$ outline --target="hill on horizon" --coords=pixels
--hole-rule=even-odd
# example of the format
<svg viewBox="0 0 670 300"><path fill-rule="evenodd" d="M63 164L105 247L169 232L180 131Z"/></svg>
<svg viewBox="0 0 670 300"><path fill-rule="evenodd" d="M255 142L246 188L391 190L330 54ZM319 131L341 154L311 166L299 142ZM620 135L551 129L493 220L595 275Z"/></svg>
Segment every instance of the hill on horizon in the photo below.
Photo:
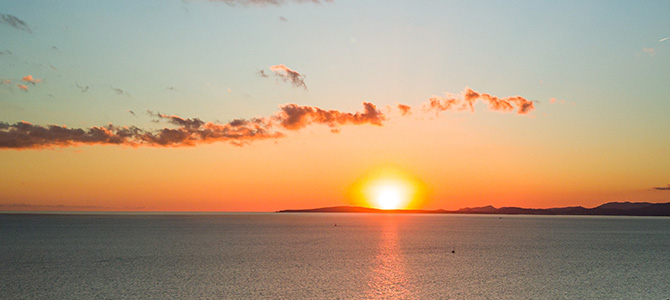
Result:
<svg viewBox="0 0 670 300"><path fill-rule="evenodd" d="M383 213L427 213L450 214L513 214L536 215L610 215L633 216L670 216L670 202L666 203L632 202L609 202L593 208L585 208L581 206L562 207L541 209L532 208L510 207L503 207L497 208L491 205L480 207L469 207L451 211L442 209L432 210L400 209L385 210L381 209L352 206L343 206L327 207L308 209L291 209L276 211L279 213Z"/></svg>

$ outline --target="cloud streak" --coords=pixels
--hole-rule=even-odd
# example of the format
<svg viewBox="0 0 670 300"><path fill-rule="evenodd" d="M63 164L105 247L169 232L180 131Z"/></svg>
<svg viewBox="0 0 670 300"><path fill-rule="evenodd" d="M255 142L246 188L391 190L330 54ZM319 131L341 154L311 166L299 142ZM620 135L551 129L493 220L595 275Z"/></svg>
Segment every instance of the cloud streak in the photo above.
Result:
<svg viewBox="0 0 670 300"><path fill-rule="evenodd" d="M484 93L480 93L466 87L466 89L459 95L446 94L445 97L434 96L430 98L428 102L423 105L424 111L433 111L439 114L440 112L454 110L462 110L469 109L474 112L474 105L478 99L488 104L489 110L493 111L510 112L516 108L516 114L527 114L534 109L534 103L520 96L514 96L501 98Z"/></svg>
<svg viewBox="0 0 670 300"><path fill-rule="evenodd" d="M371 124L381 126L385 116L372 104L364 102L364 111L352 113L321 109L316 107L288 104L280 106L280 111L271 117L247 119L236 119L228 123L222 124L203 121L197 118L184 118L180 116L149 112L159 122L164 121L177 127L149 131L134 127L123 127L112 125L93 127L85 129L54 125L41 126L22 121L12 124L0 121L0 148L11 149L34 149L83 145L114 145L168 147L192 146L216 142L229 142L235 145L243 145L256 140L281 138L286 135L279 129L295 131L312 124L324 124L334 129L344 125L356 125Z"/></svg>
<svg viewBox="0 0 670 300"><path fill-rule="evenodd" d="M670 191L670 184L669 184L665 187L653 187L654 190L665 191Z"/></svg>
<svg viewBox="0 0 670 300"><path fill-rule="evenodd" d="M110 86L111 89L119 95L124 95L130 97L130 94L128 92L116 87L112 86ZM86 90L82 90L83 93Z"/></svg>
<svg viewBox="0 0 670 300"><path fill-rule="evenodd" d="M4 23L17 29L31 33L32 33L31 29L28 26L24 21L12 15L6 14L0 14L0 23Z"/></svg>
<svg viewBox="0 0 670 300"><path fill-rule="evenodd" d="M307 87L304 81L304 76L297 71L293 70L282 64L270 66L270 70L279 78L286 82L290 82L296 87L302 87L307 91ZM268 77L261 69L261 77Z"/></svg>
<svg viewBox="0 0 670 300"><path fill-rule="evenodd" d="M171 126L155 130L147 130L132 126L116 126L112 124L87 128L70 128L58 125L41 126L22 121L12 124L0 121L0 149L35 149L84 145L122 145L134 147L146 146L155 147L180 147L219 142L228 142L234 145L241 146L257 140L279 139L286 136L285 131L297 131L312 125L327 125L333 133L339 133L342 126L361 126L366 125L381 126L390 118L371 103L363 102L363 111L347 112L336 110L328 110L311 106L304 106L290 103L279 106L279 111L270 116L247 119L236 119L226 123L205 122L198 118L188 118L148 111L149 115L153 117L157 123L165 122ZM501 98L466 88L460 96L434 97L423 105L424 112L473 109L476 100L487 102L490 110L508 112L516 110L516 114L525 115L534 109L533 102L519 96ZM403 117L411 113L412 107L400 103L397 107Z"/></svg>
<svg viewBox="0 0 670 300"><path fill-rule="evenodd" d="M316 107L306 106L299 106L295 104L289 104L281 106L281 111L275 115L274 119L283 127L290 130L297 130L305 127L311 124L325 124L332 128L336 128L342 125L361 125L368 124L380 126L386 118L384 114L376 108L375 104L363 102L364 111L353 113L342 112L335 110L324 110Z"/></svg>

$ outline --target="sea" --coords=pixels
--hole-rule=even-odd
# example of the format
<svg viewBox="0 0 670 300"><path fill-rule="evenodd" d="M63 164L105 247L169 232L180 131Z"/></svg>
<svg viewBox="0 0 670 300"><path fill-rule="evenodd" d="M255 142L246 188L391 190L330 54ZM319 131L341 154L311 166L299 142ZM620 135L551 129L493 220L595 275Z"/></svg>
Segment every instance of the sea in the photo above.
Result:
<svg viewBox="0 0 670 300"><path fill-rule="evenodd" d="M0 299L670 299L670 217L549 216L351 213L224 213L134 214L130 213L80 214L0 214Z"/></svg>

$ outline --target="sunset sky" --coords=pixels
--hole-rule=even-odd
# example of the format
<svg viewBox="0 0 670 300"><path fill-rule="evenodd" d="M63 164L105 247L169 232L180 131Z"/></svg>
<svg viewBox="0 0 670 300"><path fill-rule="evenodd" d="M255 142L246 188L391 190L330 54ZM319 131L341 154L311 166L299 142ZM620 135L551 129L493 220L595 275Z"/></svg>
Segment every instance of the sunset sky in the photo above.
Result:
<svg viewBox="0 0 670 300"><path fill-rule="evenodd" d="M670 1L293 1L289 0L21 1L0 1L0 186L0 210L179 211L263 211L345 205L375 206L364 190L390 177L401 188L409 187L419 194L406 208L453 209L490 205L540 208L578 205L589 207L612 201L670 202Z"/></svg>

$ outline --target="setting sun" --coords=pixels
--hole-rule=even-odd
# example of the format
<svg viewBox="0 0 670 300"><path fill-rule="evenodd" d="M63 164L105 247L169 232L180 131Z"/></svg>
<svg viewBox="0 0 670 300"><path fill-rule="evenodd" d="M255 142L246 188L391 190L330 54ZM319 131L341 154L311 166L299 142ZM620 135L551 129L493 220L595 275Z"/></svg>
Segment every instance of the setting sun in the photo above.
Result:
<svg viewBox="0 0 670 300"><path fill-rule="evenodd" d="M407 188L400 183L394 182L380 182L371 187L371 197L376 204L376 206L382 209L398 209L402 207L407 204L408 200L408 193Z"/></svg>
<svg viewBox="0 0 670 300"><path fill-rule="evenodd" d="M426 188L422 182L405 171L399 168L386 166L374 169L363 176L352 186L351 192L353 193L352 198L356 205L360 205L382 209L400 209L421 208L426 200Z"/></svg>

